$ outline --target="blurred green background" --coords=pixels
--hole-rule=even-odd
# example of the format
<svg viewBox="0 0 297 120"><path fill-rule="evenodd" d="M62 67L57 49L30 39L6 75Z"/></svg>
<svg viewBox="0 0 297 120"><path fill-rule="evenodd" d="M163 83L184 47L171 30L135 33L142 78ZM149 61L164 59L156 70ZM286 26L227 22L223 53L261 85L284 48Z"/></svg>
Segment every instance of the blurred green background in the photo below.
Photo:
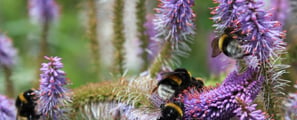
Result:
<svg viewBox="0 0 297 120"><path fill-rule="evenodd" d="M67 77L72 81L71 87L74 88L89 82L97 82L96 78L96 74L92 73L92 67L88 40L86 34L85 4L86 0L56 0L60 6L61 12L59 20L54 23L51 27L49 39L50 54L47 56L57 56L61 57L65 67L63 70L67 73ZM8 35L14 41L14 45L18 50L18 62L13 69L13 80L15 84L17 93L32 87L32 81L35 80L35 70L41 66L36 64L38 54L40 38L40 26L31 23L28 14L27 0L0 0L0 30ZM209 78L210 74L207 62L207 42L212 29L212 22L209 18L211 17L209 8L215 6L211 0L196 0L196 4L194 8L197 16L196 21L196 31L197 33L191 46L192 50L189 57L180 59L182 60L181 67L187 68L194 76L198 76L204 78ZM113 8L104 6L107 4L112 4L113 0L110 1L106 0L98 0L98 11L99 27L107 27L103 24L100 24L100 16L104 20L106 16L99 14L111 13L112 9ZM112 64L107 64L103 63L103 77L107 80L112 78L110 72ZM128 75L135 75L140 74L139 67L128 66ZM153 13L153 9L156 5L156 0L147 0L148 4L147 8L149 13ZM0 94L4 94L3 72L0 72ZM100 49L102 59L109 54L104 48ZM219 80L213 81L207 80L206 83L211 85ZM135 22L130 22L131 24L124 26L127 27L135 26ZM125 2L134 2L137 0L129 0ZM106 9L108 11L101 11L101 7ZM134 44L131 40L129 44ZM100 43L104 45L105 41ZM125 62L129 63L129 59ZM112 17L108 19L111 21Z"/></svg>

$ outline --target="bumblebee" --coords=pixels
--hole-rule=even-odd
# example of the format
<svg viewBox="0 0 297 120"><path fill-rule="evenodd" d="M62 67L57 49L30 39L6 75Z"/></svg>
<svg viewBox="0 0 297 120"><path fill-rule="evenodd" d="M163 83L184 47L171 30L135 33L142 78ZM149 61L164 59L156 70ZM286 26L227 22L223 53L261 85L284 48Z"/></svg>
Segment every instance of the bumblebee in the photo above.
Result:
<svg viewBox="0 0 297 120"><path fill-rule="evenodd" d="M240 40L237 38L244 36L239 32L233 32L234 29L232 28L227 28L223 31L225 32L219 37L215 38L214 39L211 44L213 50L212 53L212 57L216 57L217 56L222 52L227 56L236 59L241 59L246 56L250 55L249 53L245 53L242 47L241 48L242 44L246 41L242 40Z"/></svg>
<svg viewBox="0 0 297 120"><path fill-rule="evenodd" d="M32 89L30 89L22 93L20 93L16 99L16 100L15 104L17 109L18 115L20 117L24 117L28 119L26 120L35 120L39 119L40 115L38 115L36 111L36 107L37 103L36 104L37 99L36 92L38 90Z"/></svg>
<svg viewBox="0 0 297 120"><path fill-rule="evenodd" d="M181 68L177 68L179 69L176 69L172 72L163 73L162 78L158 83L158 85L153 91L153 93L156 89L158 94L163 100L167 100L174 96L176 96L183 90L189 87L196 87L196 89L198 89L202 88L204 84L202 79L197 79L191 76L191 73L186 70L187 69Z"/></svg>
<svg viewBox="0 0 297 120"><path fill-rule="evenodd" d="M184 114L185 113L183 111L184 107L183 103L179 102L170 102L166 104L164 106L164 103L161 107L162 111L161 116L158 120L174 120L178 119L181 120Z"/></svg>

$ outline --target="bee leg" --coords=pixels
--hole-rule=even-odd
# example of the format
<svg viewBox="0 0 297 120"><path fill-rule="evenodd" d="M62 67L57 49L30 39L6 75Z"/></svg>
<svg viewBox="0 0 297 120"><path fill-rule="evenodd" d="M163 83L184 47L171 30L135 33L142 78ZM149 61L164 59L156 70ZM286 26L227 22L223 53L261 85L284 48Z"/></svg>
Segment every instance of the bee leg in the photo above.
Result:
<svg viewBox="0 0 297 120"><path fill-rule="evenodd" d="M236 63L238 67L238 72L240 73L244 73L242 72L246 71L247 67L246 68L247 64L246 66L244 59L240 59L236 61L238 62Z"/></svg>
<svg viewBox="0 0 297 120"><path fill-rule="evenodd" d="M164 103L161 107L162 111L160 112L162 113L160 118L157 120L173 120L180 119L178 120L182 119L184 113L183 112L183 103L177 102L168 102L170 103L166 103L164 106Z"/></svg>

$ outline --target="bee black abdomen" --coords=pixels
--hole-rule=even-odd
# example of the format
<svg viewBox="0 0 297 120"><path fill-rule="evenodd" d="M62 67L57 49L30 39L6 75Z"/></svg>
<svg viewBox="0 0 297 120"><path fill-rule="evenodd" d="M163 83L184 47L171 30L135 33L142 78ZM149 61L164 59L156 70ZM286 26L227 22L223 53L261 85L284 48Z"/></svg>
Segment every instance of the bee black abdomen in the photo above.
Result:
<svg viewBox="0 0 297 120"><path fill-rule="evenodd" d="M182 119L183 115L183 104L181 103L170 103L172 102L165 104L162 108L162 116L158 119L161 120L171 120Z"/></svg>
<svg viewBox="0 0 297 120"><path fill-rule="evenodd" d="M200 78L196 78L192 77L191 87L192 86L193 86L198 90L202 88L203 88L204 84L203 80Z"/></svg>

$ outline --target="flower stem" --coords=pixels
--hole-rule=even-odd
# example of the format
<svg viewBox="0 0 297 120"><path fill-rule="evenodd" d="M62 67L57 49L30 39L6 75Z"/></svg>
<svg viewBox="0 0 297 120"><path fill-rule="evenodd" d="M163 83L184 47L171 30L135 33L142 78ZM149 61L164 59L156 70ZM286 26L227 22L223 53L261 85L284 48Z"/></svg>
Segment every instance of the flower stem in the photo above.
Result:
<svg viewBox="0 0 297 120"><path fill-rule="evenodd" d="M15 97L14 92L15 94L14 90L14 88L13 81L11 79L11 77L12 73L11 68L7 67L8 66L3 66L4 71L5 75L5 79L6 91L5 92L7 96L11 98Z"/></svg>
<svg viewBox="0 0 297 120"><path fill-rule="evenodd" d="M150 74L153 79L161 69L161 68L163 64L166 59L170 59L171 55L170 57L172 50L172 48L170 42L166 41L165 42L160 52L159 53L159 54L155 59L149 69Z"/></svg>
<svg viewBox="0 0 297 120"><path fill-rule="evenodd" d="M148 41L148 37L145 33L146 29L144 26L145 21L146 21L145 17L146 13L146 9L145 4L146 0L138 0L138 2L136 4L136 9L137 23L138 37L140 40L140 47L142 50L142 54L140 55L142 59L143 63L141 70L142 71L146 70L148 67L149 62L148 59L148 52L147 54L146 50L148 47L149 42Z"/></svg>
<svg viewBox="0 0 297 120"><path fill-rule="evenodd" d="M42 29L40 41L40 49L37 62L36 78L35 82L34 80L33 83L34 87L38 87L39 85L40 73L39 66L41 65L44 58L44 55L45 57L48 53L48 42L47 38L48 40L49 24L50 24L49 21L45 21L42 25Z"/></svg>
<svg viewBox="0 0 297 120"><path fill-rule="evenodd" d="M114 74L118 74L123 75L124 69L123 64L124 66L124 46L125 40L123 32L124 28L123 21L124 1L122 0L116 0L114 4L114 7L113 11L114 15L113 24L114 34L112 42L113 43L114 51L113 57L114 61L112 62L114 62L113 67L114 65L113 72Z"/></svg>
<svg viewBox="0 0 297 120"><path fill-rule="evenodd" d="M92 60L94 67L94 73L98 75L98 80L100 77L100 55L98 51L99 49L99 43L97 39L97 19L98 21L97 17L96 13L97 13L96 1L94 0L88 0L88 5L89 9L88 14L89 18L88 22L89 26L88 31L88 36L90 41L90 45L92 56Z"/></svg>

